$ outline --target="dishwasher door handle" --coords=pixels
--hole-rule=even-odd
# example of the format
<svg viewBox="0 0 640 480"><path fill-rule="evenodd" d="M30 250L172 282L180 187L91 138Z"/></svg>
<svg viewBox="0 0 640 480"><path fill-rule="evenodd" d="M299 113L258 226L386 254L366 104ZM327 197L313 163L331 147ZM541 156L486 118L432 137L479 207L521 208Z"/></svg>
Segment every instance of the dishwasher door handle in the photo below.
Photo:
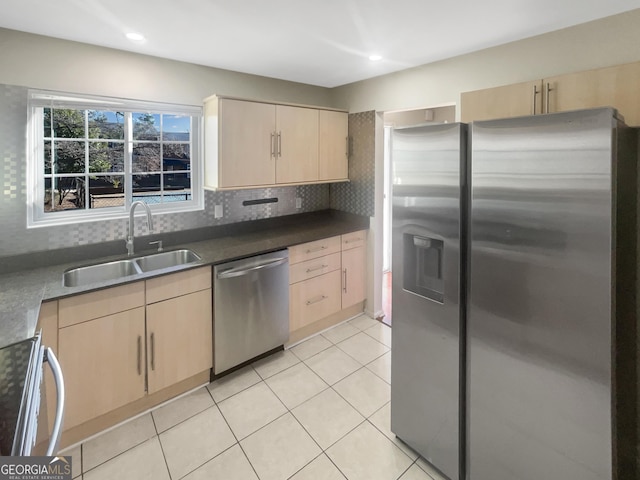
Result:
<svg viewBox="0 0 640 480"><path fill-rule="evenodd" d="M260 264L247 268L230 269L220 273L217 276L218 279L224 279L243 276L248 274L254 271L271 268L284 264L288 261L288 257L283 257L270 260Z"/></svg>

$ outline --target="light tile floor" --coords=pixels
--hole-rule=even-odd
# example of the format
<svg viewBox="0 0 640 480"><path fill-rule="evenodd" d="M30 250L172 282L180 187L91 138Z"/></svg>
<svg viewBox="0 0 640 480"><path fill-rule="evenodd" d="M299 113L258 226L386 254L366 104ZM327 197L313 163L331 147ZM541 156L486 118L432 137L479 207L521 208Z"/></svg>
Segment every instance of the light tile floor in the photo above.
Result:
<svg viewBox="0 0 640 480"><path fill-rule="evenodd" d="M63 453L73 456L73 477L85 480L129 479L188 480L220 479L235 480L441 480L425 461L390 431L390 412L391 328L363 315L311 338L289 349L261 360Z"/></svg>

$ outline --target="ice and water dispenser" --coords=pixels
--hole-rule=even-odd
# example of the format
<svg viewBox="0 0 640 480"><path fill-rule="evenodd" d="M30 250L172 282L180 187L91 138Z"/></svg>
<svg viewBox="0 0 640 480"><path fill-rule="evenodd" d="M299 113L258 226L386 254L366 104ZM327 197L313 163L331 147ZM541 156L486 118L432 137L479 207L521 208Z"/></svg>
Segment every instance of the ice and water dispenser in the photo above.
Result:
<svg viewBox="0 0 640 480"><path fill-rule="evenodd" d="M426 298L442 303L444 298L443 259L443 241L438 239L404 233L404 289Z"/></svg>

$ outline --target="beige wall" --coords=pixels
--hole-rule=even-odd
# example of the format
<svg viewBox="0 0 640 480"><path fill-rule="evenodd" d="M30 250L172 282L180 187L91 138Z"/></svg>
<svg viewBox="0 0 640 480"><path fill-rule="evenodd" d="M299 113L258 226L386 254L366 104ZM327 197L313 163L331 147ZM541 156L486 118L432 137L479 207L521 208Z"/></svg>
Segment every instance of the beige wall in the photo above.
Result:
<svg viewBox="0 0 640 480"><path fill-rule="evenodd" d="M25 33L0 28L0 84L4 84L88 94L111 96L161 102L201 105L202 99L213 94L237 96L257 99L335 107L341 107L331 103L330 91L325 88L251 75L175 61Z"/></svg>
<svg viewBox="0 0 640 480"><path fill-rule="evenodd" d="M458 103L460 92L525 81L554 75L631 62L640 60L640 8L632 11L569 28L415 68L339 87L332 90L334 102L354 112L373 110L384 111L430 107Z"/></svg>

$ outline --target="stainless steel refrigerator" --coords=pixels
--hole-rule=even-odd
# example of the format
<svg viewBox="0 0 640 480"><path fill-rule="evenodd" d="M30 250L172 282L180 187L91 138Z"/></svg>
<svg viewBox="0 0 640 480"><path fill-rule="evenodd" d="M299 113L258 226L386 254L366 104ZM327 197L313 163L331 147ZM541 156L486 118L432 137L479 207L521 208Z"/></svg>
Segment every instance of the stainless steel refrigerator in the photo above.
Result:
<svg viewBox="0 0 640 480"><path fill-rule="evenodd" d="M600 109L473 123L469 128L468 156L464 151L464 125L398 130L393 135L394 186L393 269L392 430L451 479L486 480L623 480L637 478L638 369L637 364L637 132L622 125L612 109ZM453 147L456 128L459 133L458 161ZM450 142L441 140L445 131L451 134Z"/></svg>

